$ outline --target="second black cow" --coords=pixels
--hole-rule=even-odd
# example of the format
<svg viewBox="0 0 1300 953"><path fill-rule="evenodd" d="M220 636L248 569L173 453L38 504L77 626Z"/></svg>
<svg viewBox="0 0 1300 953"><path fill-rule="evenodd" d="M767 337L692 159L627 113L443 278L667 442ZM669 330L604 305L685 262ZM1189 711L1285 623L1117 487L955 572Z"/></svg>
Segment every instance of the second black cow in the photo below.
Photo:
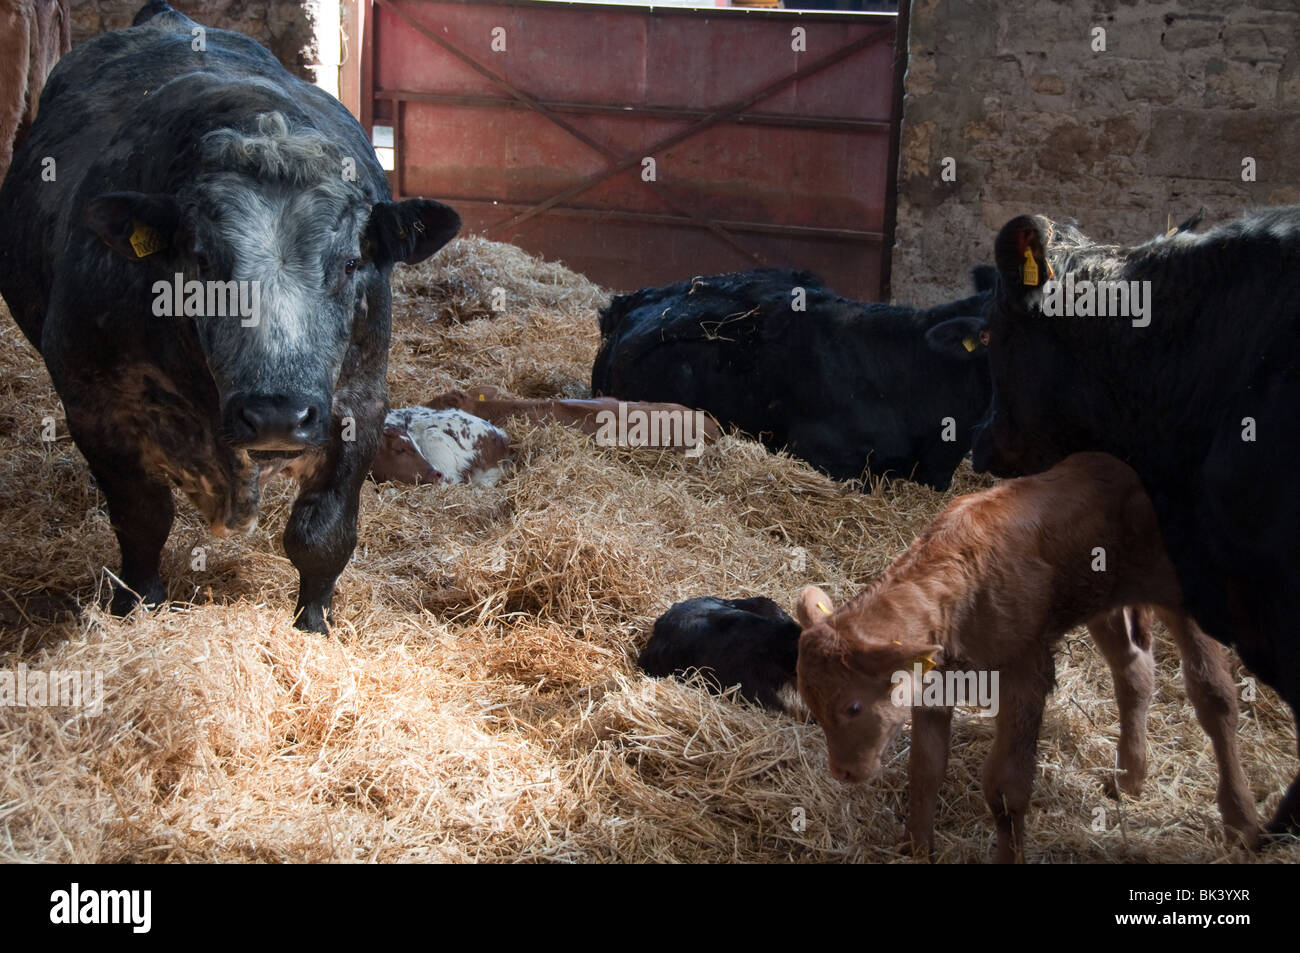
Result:
<svg viewBox="0 0 1300 953"><path fill-rule="evenodd" d="M977 295L930 309L864 303L839 297L808 271L765 269L696 279L615 297L600 316L602 344L592 370L592 393L626 399L677 403L709 412L724 426L733 426L762 440L772 450L787 450L838 480L868 475L908 478L941 490L947 488L956 467L970 446L972 428L985 412L991 395L987 363L973 343L956 360L927 347L927 333L942 335L953 319L980 314L993 279L992 268L975 272Z"/></svg>

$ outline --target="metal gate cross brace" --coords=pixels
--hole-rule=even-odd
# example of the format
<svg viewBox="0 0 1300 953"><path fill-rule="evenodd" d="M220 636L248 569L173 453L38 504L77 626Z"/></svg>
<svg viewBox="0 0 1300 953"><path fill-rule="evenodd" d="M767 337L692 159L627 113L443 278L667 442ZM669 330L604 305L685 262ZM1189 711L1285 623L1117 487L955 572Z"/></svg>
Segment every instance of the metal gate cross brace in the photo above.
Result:
<svg viewBox="0 0 1300 953"><path fill-rule="evenodd" d="M514 86L506 79L416 20L390 0L375 0L424 37L447 51L516 99L607 159L609 163L605 168L530 208L487 228L488 232L505 230L521 223L637 164L643 157L632 153L620 157L618 152L568 122L540 101ZM806 78L834 65L886 37L890 31L880 28L865 35L803 69L797 69L746 96L720 107L684 130L669 136L643 151L652 154L662 151L702 132L747 109L798 80ZM700 226L706 228L735 250L757 264L766 264L762 257L743 245L728 231L716 222L701 215L689 204L678 198L671 188L660 183L655 193L676 211Z"/></svg>

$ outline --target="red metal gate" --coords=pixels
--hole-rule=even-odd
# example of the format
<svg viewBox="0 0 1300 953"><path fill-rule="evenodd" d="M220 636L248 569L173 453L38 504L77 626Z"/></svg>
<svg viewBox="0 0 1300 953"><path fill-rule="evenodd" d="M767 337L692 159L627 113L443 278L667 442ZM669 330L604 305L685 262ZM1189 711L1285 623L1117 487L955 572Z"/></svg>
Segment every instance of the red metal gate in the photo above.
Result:
<svg viewBox="0 0 1300 953"><path fill-rule="evenodd" d="M432 0L364 0L360 101L363 125L393 126L396 168L391 176L395 194L433 196L458 208L469 230L562 261L604 285L621 291L762 264L807 267L843 294L874 300L887 290L898 103L894 14L801 14L558 3Z"/></svg>

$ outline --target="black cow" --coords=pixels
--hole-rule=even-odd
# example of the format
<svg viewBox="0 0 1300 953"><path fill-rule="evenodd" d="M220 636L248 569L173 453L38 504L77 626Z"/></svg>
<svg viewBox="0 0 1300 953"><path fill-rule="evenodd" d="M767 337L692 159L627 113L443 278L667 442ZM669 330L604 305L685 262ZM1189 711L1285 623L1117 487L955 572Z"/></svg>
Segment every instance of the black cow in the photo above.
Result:
<svg viewBox="0 0 1300 953"><path fill-rule="evenodd" d="M999 284L984 325L969 321L962 334L986 337L994 388L989 423L975 437L976 467L1002 476L1038 472L1077 450L1104 450L1128 462L1139 474L1155 505L1164 541L1180 577L1188 610L1205 632L1237 650L1248 667L1279 692L1300 717L1300 637L1289 594L1300 588L1300 496L1293 487L1300 451L1300 206L1258 211L1200 234L1181 232L1131 247L1096 246L1074 228L1037 216L1017 217L995 239ZM1062 305L1061 286L1073 286L1077 302L1085 280L1096 298L1097 282L1150 282L1128 288L1146 312L1112 316L1049 316ZM1299 777L1288 789L1269 831L1300 831Z"/></svg>
<svg viewBox="0 0 1300 953"><path fill-rule="evenodd" d="M616 297L600 314L602 345L592 368L592 393L632 400L670 402L708 411L721 423L759 438L772 450L786 449L837 480L888 474L944 489L970 445L971 429L986 411L989 394L988 371L984 359L949 359L926 347L925 332L948 319L981 312L993 269L976 271L977 296L926 310L857 302L837 296L809 271L764 269L688 281Z"/></svg>
<svg viewBox="0 0 1300 953"><path fill-rule="evenodd" d="M739 683L741 696L775 710L785 710L780 691L795 684L800 626L772 600L762 597L733 600L701 597L677 603L655 621L652 636L638 659L639 666L651 676L662 677L700 671L712 688L723 690Z"/></svg>
<svg viewBox="0 0 1300 953"><path fill-rule="evenodd" d="M157 0L140 11L132 28L93 37L63 58L48 80L37 121L17 152L0 194L0 290L24 333L41 352L66 411L70 431L105 496L123 557L114 612L165 598L159 558L174 519L170 480L184 489L218 535L246 530L256 522L261 483L283 470L302 481L284 536L285 550L300 574L296 625L323 632L336 580L355 547L359 491L380 442L387 405L386 370L391 304L388 276L395 262L424 260L457 233L459 218L449 207L424 199L395 203L366 136L339 101L288 74L265 48L238 33L204 28Z"/></svg>

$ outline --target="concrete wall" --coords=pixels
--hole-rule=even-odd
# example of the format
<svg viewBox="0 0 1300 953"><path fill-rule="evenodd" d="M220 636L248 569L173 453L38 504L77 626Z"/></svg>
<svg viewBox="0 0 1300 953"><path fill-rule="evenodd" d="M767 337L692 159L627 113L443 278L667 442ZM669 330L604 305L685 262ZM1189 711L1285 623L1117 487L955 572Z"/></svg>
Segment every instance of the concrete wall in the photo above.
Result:
<svg viewBox="0 0 1300 953"><path fill-rule="evenodd" d="M900 160L898 228L893 260L894 299L926 304L967 292L967 273L974 264L991 261L993 236L1008 219L1026 211L1073 219L1095 240L1140 242L1205 206L1211 222L1254 205L1300 203L1300 2L1296 0L1186 0L1179 2L1091 0L1009 3L992 0L912 0ZM1242 182L1243 157L1256 159L1256 182ZM955 182L942 181L943 157L955 158ZM1092 50L1094 27L1105 29L1105 52Z"/></svg>
<svg viewBox="0 0 1300 953"><path fill-rule="evenodd" d="M312 33L313 3L304 3L299 0L170 0L172 6L204 25L236 30L251 36L272 51L285 66L305 79L311 80L313 76L306 66L316 61ZM70 0L72 19L72 41L74 45L98 33L127 27L147 0Z"/></svg>

